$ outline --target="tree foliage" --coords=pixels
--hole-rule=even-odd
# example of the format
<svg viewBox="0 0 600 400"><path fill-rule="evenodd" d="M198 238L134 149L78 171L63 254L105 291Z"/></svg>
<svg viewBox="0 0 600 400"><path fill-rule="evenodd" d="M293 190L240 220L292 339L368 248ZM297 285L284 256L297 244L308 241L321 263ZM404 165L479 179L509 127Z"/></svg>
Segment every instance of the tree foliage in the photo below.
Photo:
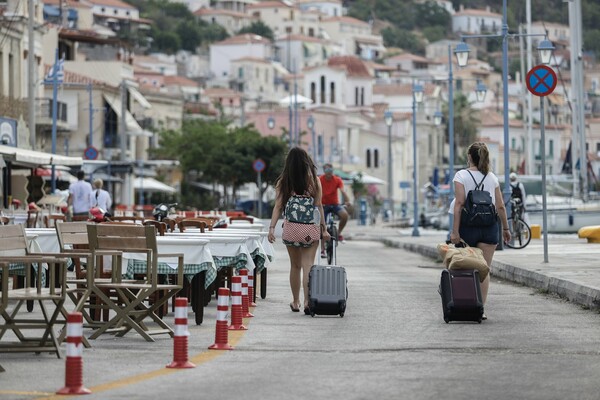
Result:
<svg viewBox="0 0 600 400"><path fill-rule="evenodd" d="M250 25L239 30L238 34L251 33L256 34L274 41L274 34L271 28L262 21L260 20L254 22Z"/></svg>
<svg viewBox="0 0 600 400"><path fill-rule="evenodd" d="M459 92L454 94L454 141L456 149L462 149L467 147L476 140L480 121L477 114L472 108L465 94ZM462 163L466 161L465 157L461 152L455 151L455 163ZM443 108L443 112L445 121L449 121L449 115L448 104L446 103ZM449 135L449 125L446 124L445 136L448 143Z"/></svg>
<svg viewBox="0 0 600 400"><path fill-rule="evenodd" d="M424 55L425 53L425 46L420 38L410 31L403 29L387 27L381 31L385 46L398 47L412 53Z"/></svg>
<svg viewBox="0 0 600 400"><path fill-rule="evenodd" d="M184 177L184 185L188 185L195 180L210 184L220 184L228 188L233 188L234 193L241 185L256 181L257 176L251 165L258 157L265 161L266 167L261 176L263 184L262 192L270 185L274 184L282 169L287 149L287 143L280 138L271 136L264 137L251 125L235 128L229 128L226 121L215 121L193 120L184 122L181 132L175 131L167 131L161 132L160 148L154 151L154 155L164 158L179 160L181 169L188 172ZM227 199L226 203L233 204L233 199Z"/></svg>

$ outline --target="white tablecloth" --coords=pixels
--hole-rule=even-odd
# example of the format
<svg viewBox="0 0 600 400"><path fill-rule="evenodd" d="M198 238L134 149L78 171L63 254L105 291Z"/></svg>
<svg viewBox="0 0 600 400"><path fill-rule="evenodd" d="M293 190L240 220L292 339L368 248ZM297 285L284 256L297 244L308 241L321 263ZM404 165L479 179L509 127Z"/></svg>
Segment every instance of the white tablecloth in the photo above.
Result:
<svg viewBox="0 0 600 400"><path fill-rule="evenodd" d="M28 228L24 231L26 231L27 238L34 237L36 238L31 241L37 244L29 248L33 252L54 253L60 253L60 248L58 238L55 228Z"/></svg>

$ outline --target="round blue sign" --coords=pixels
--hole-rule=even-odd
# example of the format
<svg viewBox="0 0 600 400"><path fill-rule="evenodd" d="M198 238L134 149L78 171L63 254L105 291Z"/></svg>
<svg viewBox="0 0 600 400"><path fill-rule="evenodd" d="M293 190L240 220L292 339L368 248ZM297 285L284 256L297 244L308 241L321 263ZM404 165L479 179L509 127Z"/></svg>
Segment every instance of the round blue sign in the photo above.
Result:
<svg viewBox="0 0 600 400"><path fill-rule="evenodd" d="M557 85L557 76L553 69L545 65L539 65L532 68L528 73L526 77L526 84L529 91L536 96L543 97L552 93Z"/></svg>
<svg viewBox="0 0 600 400"><path fill-rule="evenodd" d="M253 169L257 172L263 172L266 166L265 162L261 159L256 159L253 163Z"/></svg>
<svg viewBox="0 0 600 400"><path fill-rule="evenodd" d="M89 160L93 160L97 159L98 155L99 154L97 149L91 145L84 150L84 158Z"/></svg>

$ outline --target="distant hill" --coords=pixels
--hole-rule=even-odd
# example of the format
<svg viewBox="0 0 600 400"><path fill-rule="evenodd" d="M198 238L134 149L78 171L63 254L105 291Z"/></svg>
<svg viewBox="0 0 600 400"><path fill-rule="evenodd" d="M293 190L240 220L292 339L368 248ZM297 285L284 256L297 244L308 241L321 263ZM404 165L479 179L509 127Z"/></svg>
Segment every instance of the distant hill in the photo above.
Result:
<svg viewBox="0 0 600 400"><path fill-rule="evenodd" d="M400 47L406 50L423 54L424 40L434 41L451 35L451 16L432 1L398 0L349 0L345 3L348 8L349 15L365 21L377 21L376 26L388 26L380 30L386 46ZM582 0L582 7L584 50L600 55L600 0ZM532 16L533 21L541 21L561 23L568 26L568 4L561 0L531 0ZM508 10L507 14L508 24L512 32L516 31L519 24L525 22L526 17L525 0L508 0L507 5ZM454 9L458 11L460 4L467 8L475 8L484 9L489 6L493 12L502 13L502 0L452 0Z"/></svg>

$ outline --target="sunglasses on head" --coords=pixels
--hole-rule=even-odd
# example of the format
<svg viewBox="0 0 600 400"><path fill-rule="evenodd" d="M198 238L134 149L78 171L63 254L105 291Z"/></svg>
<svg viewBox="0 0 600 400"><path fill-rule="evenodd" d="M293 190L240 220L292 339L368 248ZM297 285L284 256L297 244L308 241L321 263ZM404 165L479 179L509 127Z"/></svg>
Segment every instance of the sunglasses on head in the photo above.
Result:
<svg viewBox="0 0 600 400"><path fill-rule="evenodd" d="M333 168L324 168L324 172L333 172Z"/></svg>

